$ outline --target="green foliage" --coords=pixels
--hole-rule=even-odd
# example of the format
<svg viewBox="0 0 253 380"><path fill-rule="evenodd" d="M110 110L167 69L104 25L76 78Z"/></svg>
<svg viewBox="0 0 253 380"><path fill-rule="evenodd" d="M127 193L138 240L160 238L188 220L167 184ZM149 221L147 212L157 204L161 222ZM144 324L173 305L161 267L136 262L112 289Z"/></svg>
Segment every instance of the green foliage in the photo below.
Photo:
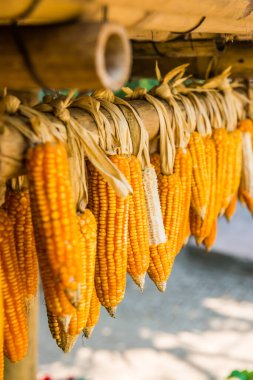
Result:
<svg viewBox="0 0 253 380"><path fill-rule="evenodd" d="M158 81L154 79L144 79L146 78L138 80L127 82L124 87L128 87L132 89L134 89L138 87L145 88L146 88L148 92L151 88L158 84ZM122 99L125 95L123 91L120 90L115 93L118 97L122 97Z"/></svg>
<svg viewBox="0 0 253 380"><path fill-rule="evenodd" d="M246 380L253 380L253 372L251 371L246 370L242 371L234 370L228 377L228 379L235 378L233 379Z"/></svg>

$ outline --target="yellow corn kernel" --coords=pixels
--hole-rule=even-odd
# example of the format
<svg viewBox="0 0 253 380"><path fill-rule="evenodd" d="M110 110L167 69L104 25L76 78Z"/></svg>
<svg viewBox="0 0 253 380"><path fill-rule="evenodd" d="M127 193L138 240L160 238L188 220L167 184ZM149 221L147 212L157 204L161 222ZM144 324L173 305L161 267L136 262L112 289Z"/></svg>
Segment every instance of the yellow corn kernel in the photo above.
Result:
<svg viewBox="0 0 253 380"><path fill-rule="evenodd" d="M79 263L78 230L76 220L76 214L74 200L70 181L68 161L66 151L63 145L59 143L44 143L31 148L28 153L27 159L28 181L29 179L32 211L35 233L37 250L43 251L43 255L46 256L53 274L54 280L61 283L67 297L74 305L78 304L78 289L81 277L81 271Z"/></svg>
<svg viewBox="0 0 253 380"><path fill-rule="evenodd" d="M18 264L12 223L7 214L3 209L0 209L0 255L2 274L2 288L3 298L4 320L4 352L8 359L13 362L20 361L26 355L28 343L27 321L23 286L20 276Z"/></svg>
<svg viewBox="0 0 253 380"><path fill-rule="evenodd" d="M137 157L131 156L129 163L130 168L131 184L133 190L133 194L129 199L129 210L128 233L127 271L128 272L136 284L143 290L144 287L145 277L149 264L149 246L148 223L144 191L142 181L142 172L141 163Z"/></svg>

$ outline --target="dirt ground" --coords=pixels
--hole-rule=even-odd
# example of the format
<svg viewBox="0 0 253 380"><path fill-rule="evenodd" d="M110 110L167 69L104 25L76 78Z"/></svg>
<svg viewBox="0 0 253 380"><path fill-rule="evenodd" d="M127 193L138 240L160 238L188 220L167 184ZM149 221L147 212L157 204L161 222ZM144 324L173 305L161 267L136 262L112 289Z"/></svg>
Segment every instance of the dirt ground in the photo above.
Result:
<svg viewBox="0 0 253 380"><path fill-rule="evenodd" d="M103 309L100 322L89 341L80 338L72 352L66 355L61 352L52 339L48 330L43 299L41 301L39 376L50 374L54 380L64 380L71 376L87 380L224 380L233 369L253 369L253 263L244 260L253 256L253 227L252 218L243 210L239 210L236 220L229 226L221 222L216 249L225 244L228 248L225 252L240 255L240 245L243 259L237 259L217 253L206 254L193 247L185 249L178 257L168 284L166 292L162 294L158 292L151 281L147 280L145 290L142 295L129 278L125 300L119 307L116 320L110 318Z"/></svg>

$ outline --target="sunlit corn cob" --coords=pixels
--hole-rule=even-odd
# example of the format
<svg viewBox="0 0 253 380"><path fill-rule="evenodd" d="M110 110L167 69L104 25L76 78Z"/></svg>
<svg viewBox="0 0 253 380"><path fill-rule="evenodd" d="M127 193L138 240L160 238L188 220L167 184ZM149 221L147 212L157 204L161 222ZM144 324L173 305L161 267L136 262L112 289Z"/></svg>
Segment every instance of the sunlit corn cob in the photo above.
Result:
<svg viewBox="0 0 253 380"><path fill-rule="evenodd" d="M221 209L220 214L223 215L230 202L234 194L238 192L238 187L239 187L241 171L242 157L242 146L241 133L238 129L228 133L227 138L227 154L225 168L226 166L225 181L225 185L223 193Z"/></svg>
<svg viewBox="0 0 253 380"><path fill-rule="evenodd" d="M83 330L84 336L88 339L91 335L93 331L99 320L100 314L100 304L99 300L97 296L95 287L94 286L93 291L90 306L88 320L87 320L85 328Z"/></svg>
<svg viewBox="0 0 253 380"><path fill-rule="evenodd" d="M208 192L209 190L206 185L208 180L207 177L206 162L204 142L202 136L197 132L193 132L191 135L188 147L191 155L192 161L192 184L191 201L191 206L200 217L204 219L206 213L208 200Z"/></svg>
<svg viewBox="0 0 253 380"><path fill-rule="evenodd" d="M228 132L224 128L220 128L213 131L212 137L215 143L216 155L216 204L218 215L224 212L223 202L224 194L226 191L226 176L227 168L228 146Z"/></svg>
<svg viewBox="0 0 253 380"><path fill-rule="evenodd" d="M185 149L179 148L177 151L174 166L174 172L179 175L181 181L182 187L182 208L181 219L178 243L177 250L179 252L181 248L188 240L190 234L189 219L189 214L191 199L191 191L192 169L192 161L190 153L186 147Z"/></svg>
<svg viewBox="0 0 253 380"><path fill-rule="evenodd" d="M213 223L213 225L209 234L204 240L203 243L207 251L209 252L213 246L215 242L217 233L217 226L218 222L216 218Z"/></svg>
<svg viewBox="0 0 253 380"><path fill-rule="evenodd" d="M174 256L170 252L170 243L168 240L166 243L162 243L155 245L150 246L150 264L148 270L148 274L157 287L159 291L164 292L166 289L166 283L171 273L174 262Z"/></svg>
<svg viewBox="0 0 253 380"><path fill-rule="evenodd" d="M167 242L156 245L154 244L150 246L150 264L148 272L149 276L154 282L160 291L165 291L166 287L166 282L171 272L172 267L177 251L180 223L181 219L182 203L181 182L179 176L176 174L168 175L164 175L161 173L160 156L156 154L151 156L151 161L155 168L157 174L158 182L159 195L163 221Z"/></svg>
<svg viewBox="0 0 253 380"><path fill-rule="evenodd" d="M74 345L78 337L78 335L71 335L67 333L63 330L62 326L57 317L53 315L54 314L47 310L47 315L49 328L52 336L55 340L59 348L61 348L64 353L66 353L70 352Z"/></svg>
<svg viewBox="0 0 253 380"><path fill-rule="evenodd" d="M92 183L91 189L92 193L92 201L91 208L95 216L97 223L97 251L95 273L95 283L97 295L102 305L107 309L111 316L115 316L116 307L122 300L125 294L127 265L127 244L128 230L129 208L129 196L125 198L118 197L112 188L103 178L93 165L88 164L89 174L89 179ZM130 175L129 158L120 155L110 156L111 160L125 176L130 181Z"/></svg>
<svg viewBox="0 0 253 380"><path fill-rule="evenodd" d="M3 380L3 376L4 376L3 372L4 368L4 314L3 303L2 284L2 272L1 274L2 269L0 266L0 380Z"/></svg>
<svg viewBox="0 0 253 380"><path fill-rule="evenodd" d="M25 299L27 303L36 295L38 286L38 264L35 245L34 235L30 205L30 196L28 190L13 190L7 187L6 198L4 206L13 223L15 242L18 262L21 279L23 283Z"/></svg>
<svg viewBox="0 0 253 380"><path fill-rule="evenodd" d="M133 190L133 194L129 200L129 210L128 235L127 269L135 283L143 290L144 286L145 277L149 264L149 247L148 224L144 190L142 180L142 172L141 163L137 157L131 156L129 163L130 169L131 181L130 183Z"/></svg>
<svg viewBox="0 0 253 380"><path fill-rule="evenodd" d="M235 147L235 151L233 165L233 178L232 191L232 195L231 200L234 195L238 193L238 191L240 184L242 168L242 134L239 129L236 129L233 133L233 138Z"/></svg>
<svg viewBox="0 0 253 380"><path fill-rule="evenodd" d="M230 221L235 213L236 209L237 201L237 194L235 194L230 201L230 202L227 207L225 211L225 214L224 214L228 222L229 221Z"/></svg>
<svg viewBox="0 0 253 380"><path fill-rule="evenodd" d="M81 295L81 299L77 309L73 312L71 320L68 326L66 333L73 336L78 335L83 329L86 324L88 318L91 300L94 284L95 261L96 257L96 242L97 236L96 221L94 216L90 210L86 209L83 214L79 214L77 218L80 231L80 265L82 269L82 279L80 289Z"/></svg>
<svg viewBox="0 0 253 380"><path fill-rule="evenodd" d="M27 321L24 296L23 291L23 287L20 275L17 259L13 229L12 223L7 214L4 210L0 209L0 255L2 274L2 284L4 316L4 353L12 362L16 362L24 358L27 352L28 340Z"/></svg>
<svg viewBox="0 0 253 380"><path fill-rule="evenodd" d="M209 198L205 217L203 219L198 215L194 209L191 209L190 214L190 223L191 233L195 238L198 245L203 241L205 237L209 236L211 230L213 225L214 221L217 217L216 200L216 154L215 145L213 141L210 137L204 137L205 154L206 162L206 167L208 175L208 179L206 185L209 189Z"/></svg>
<svg viewBox="0 0 253 380"><path fill-rule="evenodd" d="M43 143L30 148L27 158L28 180L29 178L32 211L35 233L37 250L41 250L47 259L53 274L54 281L60 282L67 297L75 306L79 301L79 290L81 275L81 270L78 261L78 255L79 251L78 242L78 230L76 222L75 206L70 182L68 161L66 151L63 145L59 143Z"/></svg>

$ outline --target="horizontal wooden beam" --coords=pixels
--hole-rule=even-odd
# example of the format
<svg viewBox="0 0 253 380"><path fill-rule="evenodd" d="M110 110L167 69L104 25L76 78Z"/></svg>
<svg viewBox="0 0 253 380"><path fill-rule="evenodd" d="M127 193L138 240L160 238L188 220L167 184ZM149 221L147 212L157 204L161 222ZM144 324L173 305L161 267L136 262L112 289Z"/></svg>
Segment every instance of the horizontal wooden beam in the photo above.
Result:
<svg viewBox="0 0 253 380"><path fill-rule="evenodd" d="M250 79L253 77L253 42L247 42L232 43L222 46L216 45L211 41L191 41L167 42L165 43L133 43L133 61L132 78L155 78L155 73L154 66L157 59L161 71L165 73L178 65L189 62L190 64L187 72L199 78L205 78L207 70L211 68L210 74L214 75L219 73L229 66L232 66L232 76Z"/></svg>
<svg viewBox="0 0 253 380"><path fill-rule="evenodd" d="M6 87L22 91L40 87L59 89L69 88L92 89L103 87L108 87L115 90L121 87L129 77L131 65L131 50L127 34L124 28L118 24L104 23L81 24L75 23L66 25L35 27L0 27L0 87Z"/></svg>

